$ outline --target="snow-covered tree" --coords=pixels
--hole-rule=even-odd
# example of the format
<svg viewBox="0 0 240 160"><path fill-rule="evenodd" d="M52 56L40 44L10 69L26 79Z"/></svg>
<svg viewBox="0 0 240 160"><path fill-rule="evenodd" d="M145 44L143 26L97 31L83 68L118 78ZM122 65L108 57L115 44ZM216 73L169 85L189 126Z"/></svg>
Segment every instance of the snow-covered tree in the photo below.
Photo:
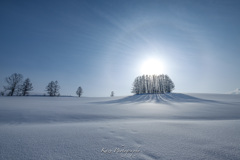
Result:
<svg viewBox="0 0 240 160"><path fill-rule="evenodd" d="M81 87L82 86L78 87L77 92L76 90L76 94L80 97L82 95L83 91Z"/></svg>
<svg viewBox="0 0 240 160"><path fill-rule="evenodd" d="M5 81L6 81L8 85L6 86L4 86L5 92L9 92L6 94L9 96L13 96L18 90L20 84L23 78L22 74L21 74L13 73L15 74L10 75L12 76L6 77Z"/></svg>
<svg viewBox="0 0 240 160"><path fill-rule="evenodd" d="M33 90L33 88L32 83L31 83L29 78L27 78L20 87L20 94L23 96L25 96L29 94L29 91Z"/></svg>
<svg viewBox="0 0 240 160"><path fill-rule="evenodd" d="M133 83L132 93L140 94L140 86L139 77L135 78L135 79Z"/></svg>
<svg viewBox="0 0 240 160"><path fill-rule="evenodd" d="M46 90L50 97L51 96L59 96L60 95L59 90L60 90L60 86L58 85L58 81L54 81L56 82L52 81L46 86Z"/></svg>
<svg viewBox="0 0 240 160"><path fill-rule="evenodd" d="M159 75L145 75L136 77L133 83L132 93L138 94L151 93L169 93L173 91L175 87L174 83L172 81L168 75L162 75L164 74Z"/></svg>

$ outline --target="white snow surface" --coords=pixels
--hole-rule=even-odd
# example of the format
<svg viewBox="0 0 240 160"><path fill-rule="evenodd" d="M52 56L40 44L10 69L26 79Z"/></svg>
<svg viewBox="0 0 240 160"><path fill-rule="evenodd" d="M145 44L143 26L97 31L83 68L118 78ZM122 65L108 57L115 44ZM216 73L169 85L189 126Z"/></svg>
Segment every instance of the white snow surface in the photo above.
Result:
<svg viewBox="0 0 240 160"><path fill-rule="evenodd" d="M192 160L196 159L219 160L240 160L240 95L220 94L190 94L172 93L170 94L147 94L122 97L97 98L57 97L0 97L0 160L30 160L34 159L41 160L68 160L72 159L81 160L119 160L125 159L148 160L162 159L165 160Z"/></svg>

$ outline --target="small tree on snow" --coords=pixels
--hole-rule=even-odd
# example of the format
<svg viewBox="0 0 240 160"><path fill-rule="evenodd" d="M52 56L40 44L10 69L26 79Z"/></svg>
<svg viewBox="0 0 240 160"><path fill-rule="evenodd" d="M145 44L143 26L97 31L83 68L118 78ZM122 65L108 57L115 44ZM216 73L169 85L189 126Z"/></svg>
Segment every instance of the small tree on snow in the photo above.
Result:
<svg viewBox="0 0 240 160"><path fill-rule="evenodd" d="M78 87L77 92L76 90L76 94L80 97L82 95L83 91L81 87Z"/></svg>
<svg viewBox="0 0 240 160"><path fill-rule="evenodd" d="M112 91L110 95L112 97L114 97L114 91Z"/></svg>
<svg viewBox="0 0 240 160"><path fill-rule="evenodd" d="M29 78L27 78L23 83L20 88L20 94L23 96L25 96L29 94L29 91L33 90L33 88L32 83L31 83Z"/></svg>
<svg viewBox="0 0 240 160"><path fill-rule="evenodd" d="M50 97L51 96L55 96L60 95L59 91L60 87L58 84L58 81L54 81L56 82L52 81L46 86L46 90Z"/></svg>

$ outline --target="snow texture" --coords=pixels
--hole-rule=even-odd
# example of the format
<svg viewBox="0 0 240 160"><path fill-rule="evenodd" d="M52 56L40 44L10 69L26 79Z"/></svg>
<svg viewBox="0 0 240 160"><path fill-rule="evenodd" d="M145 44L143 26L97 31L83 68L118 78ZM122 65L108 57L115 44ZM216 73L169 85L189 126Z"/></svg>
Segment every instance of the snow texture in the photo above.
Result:
<svg viewBox="0 0 240 160"><path fill-rule="evenodd" d="M57 160L79 159L94 160L108 160L129 159L144 160L167 159L165 160L176 159L184 160L191 159L206 159L221 160L230 159L235 160L239 159L240 155L240 95L220 94L190 94L173 93L169 94L147 94L124 97L95 98L59 97L0 97L0 160L18 159L23 160L37 159L44 160L48 159Z"/></svg>

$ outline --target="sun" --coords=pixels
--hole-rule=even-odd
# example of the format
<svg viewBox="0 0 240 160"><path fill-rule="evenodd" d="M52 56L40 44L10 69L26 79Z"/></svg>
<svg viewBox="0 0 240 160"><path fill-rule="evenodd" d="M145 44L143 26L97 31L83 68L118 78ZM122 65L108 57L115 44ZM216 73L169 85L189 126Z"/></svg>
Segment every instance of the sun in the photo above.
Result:
<svg viewBox="0 0 240 160"><path fill-rule="evenodd" d="M141 74L150 75L157 74L155 75L162 74L163 74L163 68L164 70L163 66L164 68L163 62L159 61L161 60L155 59L151 58L153 59L148 59L145 61L144 62L141 67Z"/></svg>

